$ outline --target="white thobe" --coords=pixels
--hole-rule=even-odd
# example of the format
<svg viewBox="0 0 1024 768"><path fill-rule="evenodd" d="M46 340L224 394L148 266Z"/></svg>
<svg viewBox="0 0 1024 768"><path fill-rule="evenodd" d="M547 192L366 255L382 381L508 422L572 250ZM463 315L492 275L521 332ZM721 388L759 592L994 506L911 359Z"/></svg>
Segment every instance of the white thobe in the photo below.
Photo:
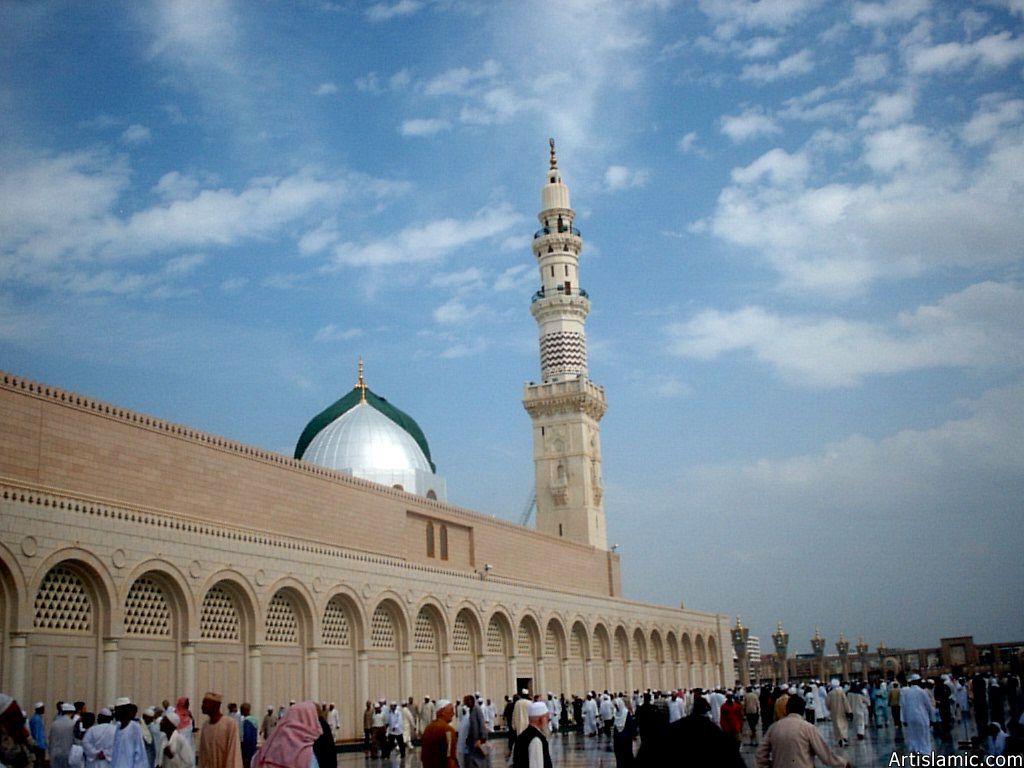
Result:
<svg viewBox="0 0 1024 768"><path fill-rule="evenodd" d="M825 685L821 685L817 687L817 694L818 700L815 712L817 720L825 720L830 719L830 712L827 703L827 694Z"/></svg>
<svg viewBox="0 0 1024 768"><path fill-rule="evenodd" d="M112 768L148 768L148 758L143 740L142 727L137 721L132 720L123 728L118 725L115 731L111 764Z"/></svg>
<svg viewBox="0 0 1024 768"><path fill-rule="evenodd" d="M584 731L584 735L594 735L597 731L597 721L598 709L596 701L592 699L587 699L583 704L582 711Z"/></svg>
<svg viewBox="0 0 1024 768"><path fill-rule="evenodd" d="M717 692L713 692L708 694L707 698L711 708L711 719L716 725L720 723L720 717L721 707L725 700L725 696Z"/></svg>
<svg viewBox="0 0 1024 768"><path fill-rule="evenodd" d="M901 719L906 723L905 736L908 751L923 754L932 752L931 723L936 716L936 712L926 691L922 687L912 685L902 689L900 702L901 706Z"/></svg>
<svg viewBox="0 0 1024 768"><path fill-rule="evenodd" d="M677 699L670 699L668 703L669 721L670 723L678 721L683 718L682 709L682 703Z"/></svg>
<svg viewBox="0 0 1024 768"><path fill-rule="evenodd" d="M484 704L481 708L486 730L491 733L494 729L494 722L496 714L496 710L493 704Z"/></svg>
<svg viewBox="0 0 1024 768"><path fill-rule="evenodd" d="M113 722L94 725L87 730L82 740L82 745L85 757L86 768L109 768L111 759L113 754L114 740L117 727ZM101 752L105 755L105 759L98 759L97 755Z"/></svg>
<svg viewBox="0 0 1024 768"><path fill-rule="evenodd" d="M334 708L329 711L328 718L329 727L331 728L333 736L336 738L340 729L340 718L338 709Z"/></svg>
<svg viewBox="0 0 1024 768"><path fill-rule="evenodd" d="M190 740L179 731L175 731L171 736L166 745L173 754L169 757L165 751L161 750L158 764L163 768L195 768L195 756Z"/></svg>

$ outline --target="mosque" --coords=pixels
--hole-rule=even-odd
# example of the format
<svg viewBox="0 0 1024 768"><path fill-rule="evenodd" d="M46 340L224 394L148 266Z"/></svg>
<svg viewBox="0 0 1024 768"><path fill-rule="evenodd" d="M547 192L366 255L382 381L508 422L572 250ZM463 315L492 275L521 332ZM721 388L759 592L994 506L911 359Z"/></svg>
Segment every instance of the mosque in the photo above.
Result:
<svg viewBox="0 0 1024 768"><path fill-rule="evenodd" d="M337 703L346 739L361 735L363 703L369 699L456 695L474 690L498 700L515 689L562 692L724 685L730 632L725 615L632 602L621 595L620 556L607 548L602 488L599 422L606 409L605 391L588 378L584 324L591 302L578 277L582 238L552 145L533 250L541 278L530 308L539 326L541 378L525 387L523 402L533 424L537 527L528 528L448 504L446 482L437 471L426 437L414 420L367 386L361 364L356 387L308 422L290 458L0 371L0 688L22 702L82 699L97 707L125 694L144 704L218 689L231 701L251 701L255 710L305 698Z"/></svg>

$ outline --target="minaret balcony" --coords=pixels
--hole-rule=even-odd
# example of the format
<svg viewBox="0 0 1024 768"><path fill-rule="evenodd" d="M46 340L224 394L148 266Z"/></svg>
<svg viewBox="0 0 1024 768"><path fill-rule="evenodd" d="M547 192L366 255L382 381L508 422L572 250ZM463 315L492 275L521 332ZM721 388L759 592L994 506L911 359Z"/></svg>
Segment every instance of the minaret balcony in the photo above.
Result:
<svg viewBox="0 0 1024 768"><path fill-rule="evenodd" d="M575 296L589 299L589 294L585 289L579 288L570 288L567 292L563 285L558 285L557 290L547 291L543 287L534 294L531 300L531 304L546 298L552 298L571 297Z"/></svg>
<svg viewBox="0 0 1024 768"><path fill-rule="evenodd" d="M581 238L582 236L580 231L578 228L569 226L562 226L558 227L545 227L538 230L534 233L533 239L537 239L544 236L554 234L570 234Z"/></svg>

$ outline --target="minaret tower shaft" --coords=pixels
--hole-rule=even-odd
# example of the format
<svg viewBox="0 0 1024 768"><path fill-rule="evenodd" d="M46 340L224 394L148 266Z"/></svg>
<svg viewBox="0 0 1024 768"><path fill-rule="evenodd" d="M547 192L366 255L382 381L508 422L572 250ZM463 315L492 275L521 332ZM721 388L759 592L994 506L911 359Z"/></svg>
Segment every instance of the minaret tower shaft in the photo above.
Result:
<svg viewBox="0 0 1024 768"><path fill-rule="evenodd" d="M534 234L533 249L540 272L541 284L532 301L531 312L538 324L542 383L526 385L523 404L533 420L537 528L546 534L607 550L606 522L603 508L599 422L607 408L603 389L588 379L585 322L590 309L589 295L580 286L579 261L583 243L579 230L574 226L575 212L570 206L569 189L563 184L552 139L550 141L550 165L541 191L542 209L538 217L542 228Z"/></svg>

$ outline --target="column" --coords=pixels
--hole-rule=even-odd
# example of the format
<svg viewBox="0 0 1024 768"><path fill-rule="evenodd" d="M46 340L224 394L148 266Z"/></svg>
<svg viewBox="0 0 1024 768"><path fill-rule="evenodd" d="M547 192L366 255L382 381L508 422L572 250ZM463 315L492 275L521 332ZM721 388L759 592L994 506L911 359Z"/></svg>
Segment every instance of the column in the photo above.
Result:
<svg viewBox="0 0 1024 768"><path fill-rule="evenodd" d="M605 674L606 688L611 692L616 692L615 680L613 673L613 664L611 659L605 659L604 663L605 665Z"/></svg>
<svg viewBox="0 0 1024 768"><path fill-rule="evenodd" d="M249 678L249 700L251 704L253 713L265 713L262 698L262 646L253 644L249 646L247 655L249 668L248 672Z"/></svg>
<svg viewBox="0 0 1024 768"><path fill-rule="evenodd" d="M493 703L497 706L497 701L494 695L488 695L491 693L487 689L486 656L482 654L477 656L477 671L476 690L480 691L485 698L491 698Z"/></svg>
<svg viewBox="0 0 1024 768"><path fill-rule="evenodd" d="M109 637L103 639L103 702L108 705L112 705L118 696L118 638Z"/></svg>
<svg viewBox="0 0 1024 768"><path fill-rule="evenodd" d="M676 690L683 686L683 663L678 661L673 664L673 673L672 690Z"/></svg>
<svg viewBox="0 0 1024 768"><path fill-rule="evenodd" d="M688 689L698 688L697 677L698 662L692 660L689 664L689 668L687 686Z"/></svg>
<svg viewBox="0 0 1024 768"><path fill-rule="evenodd" d="M517 658L514 654L507 658L507 663L509 684L515 694L520 693L517 685Z"/></svg>
<svg viewBox="0 0 1024 768"><path fill-rule="evenodd" d="M570 677L569 659L564 657L561 661L561 671L562 687L567 691L575 690L572 686L572 681ZM553 691L556 697L558 697L565 691Z"/></svg>
<svg viewBox="0 0 1024 768"><path fill-rule="evenodd" d="M320 702L319 681L319 655L318 650L314 648L307 649L306 657L308 682L307 681L308 698L315 702ZM412 690L411 687L406 690Z"/></svg>
<svg viewBox="0 0 1024 768"><path fill-rule="evenodd" d="M181 651L182 669L182 689L184 693L189 699L190 704L194 706L197 702L195 689L196 685L196 659L195 657L196 645L195 641L186 641L182 643Z"/></svg>
<svg viewBox="0 0 1024 768"><path fill-rule="evenodd" d="M546 694L547 689L546 686L545 659L543 657L536 659L537 680L534 681L534 693Z"/></svg>
<svg viewBox="0 0 1024 768"><path fill-rule="evenodd" d="M405 700L411 692L413 688L413 655L407 652L402 654L401 663L401 690L398 695L401 700Z"/></svg>
<svg viewBox="0 0 1024 768"><path fill-rule="evenodd" d="M11 632L10 637L10 657L11 669L9 678L11 687L10 695L16 698L27 711L29 707L27 685L26 687L27 669L28 632Z"/></svg>
<svg viewBox="0 0 1024 768"><path fill-rule="evenodd" d="M447 697L457 697L465 694L465 692L457 693L452 691L451 655L446 653L441 656L441 674L442 696ZM454 702L457 699L453 698Z"/></svg>
<svg viewBox="0 0 1024 768"><path fill-rule="evenodd" d="M633 675L633 666L631 661L624 661L625 674L624 675L626 692L630 693L638 687L634 684Z"/></svg>
<svg viewBox="0 0 1024 768"><path fill-rule="evenodd" d="M357 652L357 678L356 687L359 692L359 702L361 706L365 706L365 701L372 700L369 691L369 671L368 654L364 649Z"/></svg>

